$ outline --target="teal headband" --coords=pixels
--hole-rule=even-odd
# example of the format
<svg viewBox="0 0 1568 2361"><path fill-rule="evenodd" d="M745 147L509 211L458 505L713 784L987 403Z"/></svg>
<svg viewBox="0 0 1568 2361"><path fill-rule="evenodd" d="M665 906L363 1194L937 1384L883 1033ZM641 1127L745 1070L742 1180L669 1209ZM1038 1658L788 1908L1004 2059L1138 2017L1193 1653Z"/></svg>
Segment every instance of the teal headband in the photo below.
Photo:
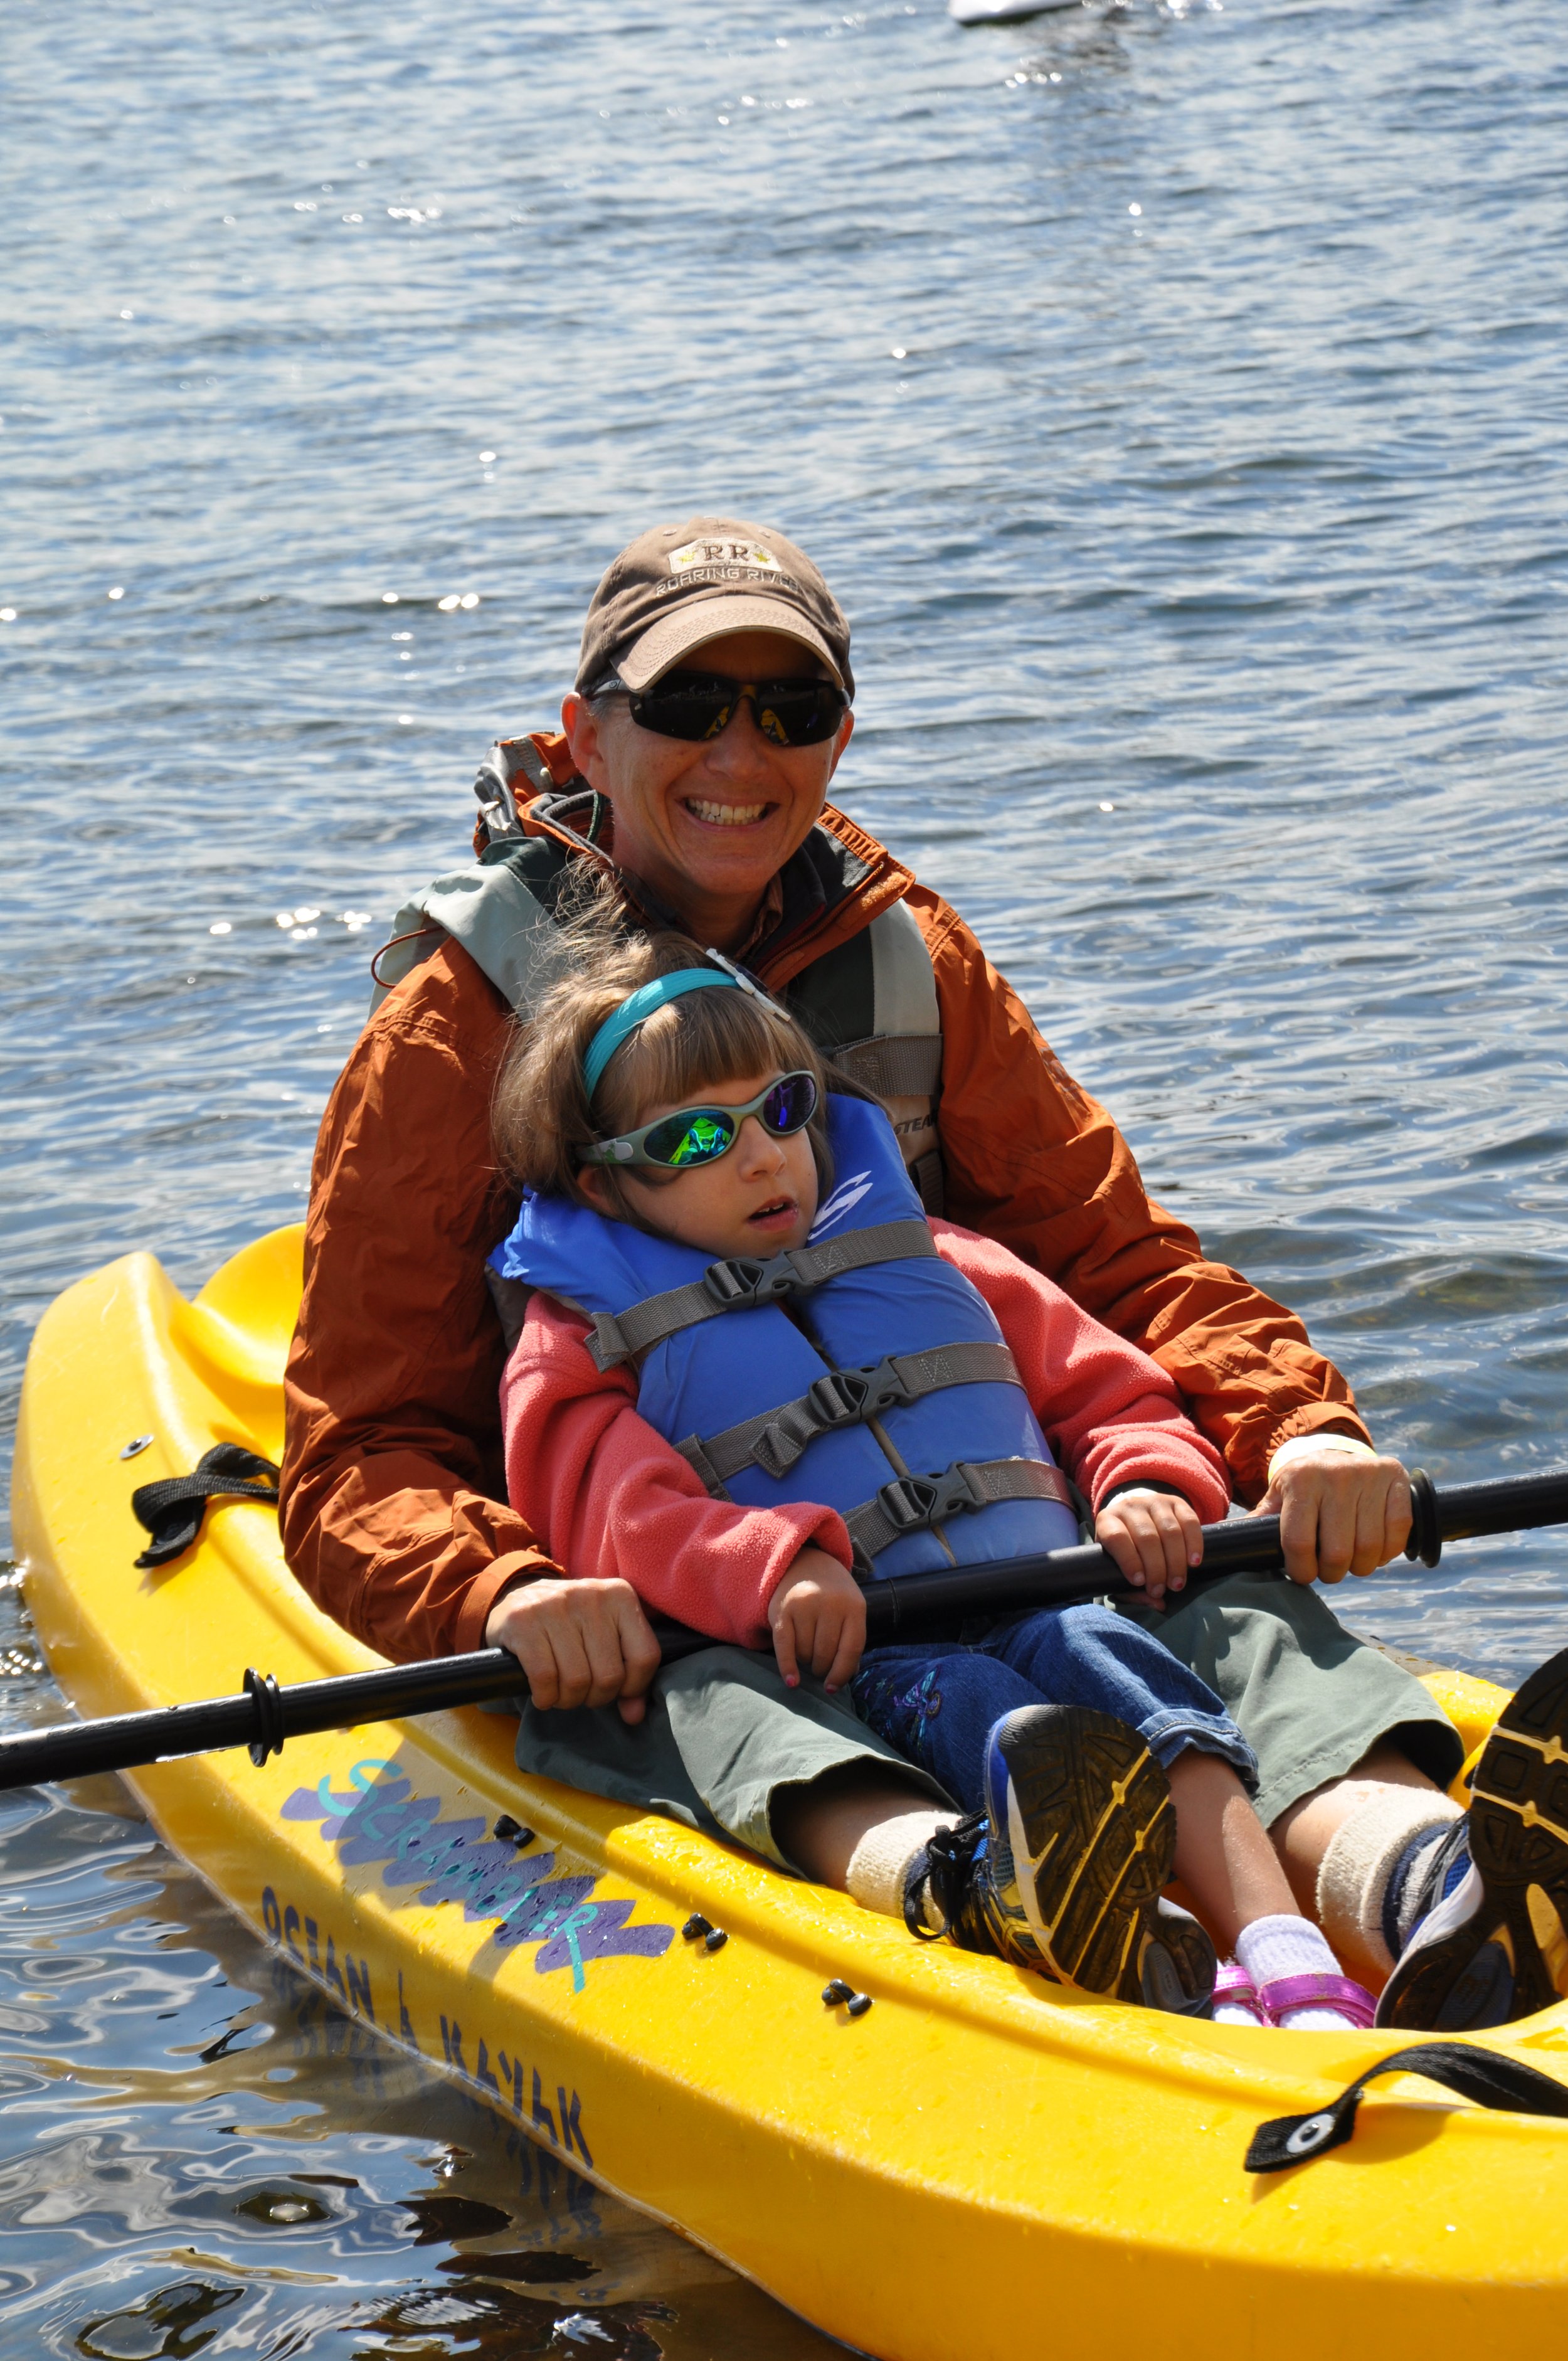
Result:
<svg viewBox="0 0 1568 2361"><path fill-rule="evenodd" d="M660 977L634 992L597 1031L583 1060L585 1082L590 1101L613 1054L627 1038L660 1007L694 990L712 986L742 989L739 976L707 968L680 971Z"/></svg>

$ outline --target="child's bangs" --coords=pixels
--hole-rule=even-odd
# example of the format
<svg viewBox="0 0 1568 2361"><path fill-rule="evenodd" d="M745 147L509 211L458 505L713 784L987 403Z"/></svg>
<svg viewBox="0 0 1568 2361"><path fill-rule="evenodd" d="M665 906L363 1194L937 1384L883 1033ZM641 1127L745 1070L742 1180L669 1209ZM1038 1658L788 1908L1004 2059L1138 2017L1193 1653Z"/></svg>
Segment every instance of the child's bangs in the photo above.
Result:
<svg viewBox="0 0 1568 2361"><path fill-rule="evenodd" d="M613 1060L598 1098L609 1127L622 1130L645 1118L642 1110L678 1104L711 1094L715 1086L802 1065L821 1082L819 1058L806 1037L792 1023L771 1016L743 992L719 989L689 993L652 1016Z"/></svg>

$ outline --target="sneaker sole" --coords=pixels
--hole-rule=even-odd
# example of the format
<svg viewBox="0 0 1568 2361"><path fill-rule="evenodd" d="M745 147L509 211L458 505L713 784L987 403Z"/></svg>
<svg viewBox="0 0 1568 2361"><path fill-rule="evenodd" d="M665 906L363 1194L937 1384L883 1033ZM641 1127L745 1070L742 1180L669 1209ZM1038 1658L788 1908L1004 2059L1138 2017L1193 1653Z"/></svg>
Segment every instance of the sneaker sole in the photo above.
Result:
<svg viewBox="0 0 1568 2361"><path fill-rule="evenodd" d="M1161 1891L1172 1875L1176 1834L1175 1813L1165 1774L1134 1730L1113 1717L1088 1708L1041 1707L1010 1716L1007 1734L998 1742L1009 1776L1008 1834L1026 1917L1050 1971L1060 1981L1106 1997L1181 2012L1207 2012L1217 1969L1212 1947L1194 1920L1161 1907Z"/></svg>
<svg viewBox="0 0 1568 2361"><path fill-rule="evenodd" d="M1504 1708L1474 1772L1468 1828L1471 1861L1482 1885L1480 1905L1462 1927L1407 1957L1387 1988L1378 2010L1378 2025L1431 2031L1480 2030L1530 2015L1568 1996L1568 1653L1567 1649L1540 1666Z"/></svg>

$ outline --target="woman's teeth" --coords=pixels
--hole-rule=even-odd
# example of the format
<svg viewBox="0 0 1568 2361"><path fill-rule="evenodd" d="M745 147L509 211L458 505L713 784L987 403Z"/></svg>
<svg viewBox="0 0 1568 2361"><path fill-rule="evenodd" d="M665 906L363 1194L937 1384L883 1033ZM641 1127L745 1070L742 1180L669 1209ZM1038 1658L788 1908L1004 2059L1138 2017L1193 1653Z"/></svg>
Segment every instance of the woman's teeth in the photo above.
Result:
<svg viewBox="0 0 1568 2361"><path fill-rule="evenodd" d="M767 807L765 802L743 806L723 804L689 797L685 806L696 818L707 823L722 826L736 826L752 823L762 817Z"/></svg>

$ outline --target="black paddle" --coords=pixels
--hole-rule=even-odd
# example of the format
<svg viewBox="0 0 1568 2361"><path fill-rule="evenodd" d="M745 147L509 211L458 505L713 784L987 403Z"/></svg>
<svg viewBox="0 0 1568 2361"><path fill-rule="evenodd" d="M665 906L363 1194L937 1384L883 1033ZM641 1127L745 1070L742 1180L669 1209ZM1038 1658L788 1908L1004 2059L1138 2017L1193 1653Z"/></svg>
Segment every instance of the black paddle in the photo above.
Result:
<svg viewBox="0 0 1568 2361"><path fill-rule="evenodd" d="M275 1680L248 1669L239 1695L0 1738L0 1789L147 1764L161 1760L246 1745L259 1766L291 1737L516 1697L528 1686L521 1665L507 1651L498 1648L280 1687ZM993 1620L1025 1609L1064 1606L1100 1598L1131 1605L1144 1598L1097 1544L1011 1560L874 1582L867 1591L868 1641L873 1644L921 1635L981 1614ZM1408 1555L1435 1566L1444 1542L1568 1522L1568 1468L1533 1477L1497 1479L1438 1490L1421 1470L1411 1477L1415 1518ZM1278 1519L1256 1517L1204 1528L1204 1563L1190 1574L1181 1599L1236 1573L1282 1574ZM654 1618L663 1659L670 1663L716 1644L699 1632Z"/></svg>

